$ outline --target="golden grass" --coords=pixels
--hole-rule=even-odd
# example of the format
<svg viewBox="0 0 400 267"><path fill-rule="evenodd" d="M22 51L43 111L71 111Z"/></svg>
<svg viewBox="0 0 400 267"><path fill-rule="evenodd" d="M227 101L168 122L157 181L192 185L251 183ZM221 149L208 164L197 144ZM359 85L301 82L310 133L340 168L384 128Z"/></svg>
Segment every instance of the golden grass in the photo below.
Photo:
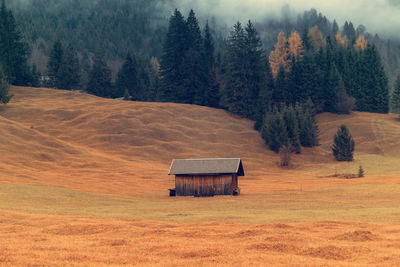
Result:
<svg viewBox="0 0 400 267"><path fill-rule="evenodd" d="M73 216L31 215L0 211L1 222L0 227L0 265L42 265L115 266L119 265L160 266L196 266L201 265L228 266L293 265L321 266L380 265L396 265L400 259L399 239L400 226L387 224L340 222L295 223L243 224L226 222L206 223L172 223L148 221L82 218Z"/></svg>
<svg viewBox="0 0 400 267"><path fill-rule="evenodd" d="M252 122L229 114L225 111L190 105L132 102L103 99L81 93L58 90L15 87L11 90L15 96L10 103L0 109L0 265L122 265L127 264L161 266L214 265L228 266L281 264L290 265L354 265L379 264L394 265L400 261L399 245L400 189L400 125L393 115L361 113L356 112L350 115L321 114L317 117L321 131L321 146L311 149L304 149L302 154L293 156L293 165L285 170L278 167L279 157L268 150L257 132L252 129ZM238 197L191 198L169 198L167 189L174 186L174 178L167 175L171 159L193 157L239 157L243 159L246 176L239 180L242 194ZM356 141L355 163L337 163L331 155L330 146L338 125L347 124ZM357 173L359 165L363 166L367 177L360 179L343 179L328 177L336 173Z"/></svg>

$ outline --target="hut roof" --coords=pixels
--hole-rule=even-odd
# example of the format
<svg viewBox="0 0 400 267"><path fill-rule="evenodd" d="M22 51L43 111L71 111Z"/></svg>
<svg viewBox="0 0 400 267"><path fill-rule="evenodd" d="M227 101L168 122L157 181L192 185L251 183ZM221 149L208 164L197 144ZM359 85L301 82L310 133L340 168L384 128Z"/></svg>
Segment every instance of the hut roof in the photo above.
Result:
<svg viewBox="0 0 400 267"><path fill-rule="evenodd" d="M217 158L213 159L175 159L173 160L170 168L169 175L179 175L210 174L231 174L235 173L239 176L244 176L244 172L241 160L240 158Z"/></svg>

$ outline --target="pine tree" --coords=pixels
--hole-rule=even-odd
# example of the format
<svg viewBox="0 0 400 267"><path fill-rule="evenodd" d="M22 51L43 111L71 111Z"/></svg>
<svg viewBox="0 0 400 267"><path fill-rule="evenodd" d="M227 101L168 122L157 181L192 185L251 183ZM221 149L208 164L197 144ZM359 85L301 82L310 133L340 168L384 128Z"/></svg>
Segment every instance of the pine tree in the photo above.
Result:
<svg viewBox="0 0 400 267"><path fill-rule="evenodd" d="M214 68L215 64L215 56L214 58L215 49L214 42L212 37L211 32L208 21L207 20L204 30L204 42L203 40L204 58L205 64L207 68L208 71L210 71Z"/></svg>
<svg viewBox="0 0 400 267"><path fill-rule="evenodd" d="M297 117L299 133L300 144L305 147L311 147L319 145L319 131L314 115L312 108L312 103L309 99L308 103L302 104L297 103L295 108Z"/></svg>
<svg viewBox="0 0 400 267"><path fill-rule="evenodd" d="M245 76L246 70L245 62L246 52L245 48L246 44L246 36L243 28L240 22L237 22L234 26L228 40L228 44L226 52L225 66L226 70L224 74L225 78L225 85L223 97L224 97L224 104L230 112L246 117L248 108L243 100L246 98L246 93L248 90L247 77Z"/></svg>
<svg viewBox="0 0 400 267"><path fill-rule="evenodd" d="M0 64L0 102L4 104L7 104L10 100L12 97L12 95L9 95L9 84L6 76Z"/></svg>
<svg viewBox="0 0 400 267"><path fill-rule="evenodd" d="M161 88L160 98L164 101L182 102L186 102L186 85L182 82L185 75L184 63L189 41L188 40L188 29L186 21L180 12L176 9L171 17L169 23L168 31L163 48L163 53L161 59L160 66Z"/></svg>
<svg viewBox="0 0 400 267"><path fill-rule="evenodd" d="M137 87L137 77L138 75L136 59L132 58L132 57L129 52L122 66L117 75L116 84L116 92L114 93L114 97L117 97L127 93L131 96L135 95L134 92Z"/></svg>
<svg viewBox="0 0 400 267"><path fill-rule="evenodd" d="M278 153L281 147L288 145L288 139L287 128L285 124L285 121L282 116L283 115L276 111L272 115L271 113L267 114L264 126L262 131L262 135L268 146L270 150L274 151L274 152Z"/></svg>
<svg viewBox="0 0 400 267"><path fill-rule="evenodd" d="M205 105L210 107L219 108L220 106L220 100L221 96L220 87L221 87L219 77L217 71L215 67L213 67L209 75L208 82L208 88L205 96L204 103Z"/></svg>
<svg viewBox="0 0 400 267"><path fill-rule="evenodd" d="M295 104L297 102L305 102L310 97L314 96L316 92L312 91L318 88L318 82L319 84L317 73L318 73L318 69L313 57L311 53L307 53L301 61L297 60L292 60L291 70L288 75L287 82L287 87L291 89L287 91L287 102L291 104Z"/></svg>
<svg viewBox="0 0 400 267"><path fill-rule="evenodd" d="M275 84L273 88L272 95L272 103L274 104L278 104L288 102L290 102L289 98L288 100L289 95L287 82L285 70L283 66L280 66L279 70L276 77Z"/></svg>
<svg viewBox="0 0 400 267"><path fill-rule="evenodd" d="M61 42L57 41L53 44L53 46L48 60L47 67L48 71L49 81L47 86L51 87L55 87L56 85L57 75L64 58L64 53L63 48Z"/></svg>
<svg viewBox="0 0 400 267"><path fill-rule="evenodd" d="M357 72L353 75L355 78L355 87L350 93L356 100L357 110L364 111L382 113L387 113L389 110L389 97L388 80L383 66L381 62L380 57L376 48L374 45L368 45L366 49L362 52L355 68L352 68Z"/></svg>
<svg viewBox="0 0 400 267"><path fill-rule="evenodd" d="M112 97L120 97L127 92L132 100L139 101L143 101L150 100L154 98L154 96L151 96L151 90L154 90L154 85L151 81L150 72L147 68L151 67L146 65L143 59L141 59L139 55L131 55L129 52L122 66L117 75L116 84Z"/></svg>
<svg viewBox="0 0 400 267"><path fill-rule="evenodd" d="M112 94L111 75L111 71L107 65L102 54L97 54L94 59L94 62L91 70L89 74L89 80L87 86L87 92L94 95L104 97L110 97Z"/></svg>
<svg viewBox="0 0 400 267"><path fill-rule="evenodd" d="M30 69L27 62L29 52L27 44L22 39L22 37L18 28L12 11L7 9L4 0L2 0L0 11L0 62L3 66L4 72L9 82L16 85L31 85L31 76Z"/></svg>
<svg viewBox="0 0 400 267"><path fill-rule="evenodd" d="M221 87L218 72L216 67L214 54L215 52L214 43L209 26L208 21L207 22L204 31L203 56L204 60L204 64L205 70L208 74L206 86L207 88L203 101L204 105L216 108L220 107L220 99L221 95L220 88Z"/></svg>
<svg viewBox="0 0 400 267"><path fill-rule="evenodd" d="M332 151L337 161L351 161L353 160L353 156L355 143L348 129L345 125L341 125L338 130L334 138L334 143L332 147Z"/></svg>
<svg viewBox="0 0 400 267"><path fill-rule="evenodd" d="M270 67L269 61L267 60L265 66L266 73L265 74L266 82L266 86L265 86L260 89L258 98L257 103L255 118L255 123L254 128L257 130L261 130L262 127L265 119L265 115L268 110L272 104L272 95L274 91L275 86L273 76ZM283 72L284 74L284 69Z"/></svg>
<svg viewBox="0 0 400 267"><path fill-rule="evenodd" d="M247 91L245 97L245 105L247 106L246 117L253 119L257 118L256 117L256 109L260 92L267 86L266 82L265 63L265 59L263 55L263 50L261 40L258 34L251 21L248 21L245 30L245 68L245 75L247 79Z"/></svg>
<svg viewBox="0 0 400 267"><path fill-rule="evenodd" d="M298 126L298 122L296 113L292 105L288 105L290 106L285 107L282 112L283 113L283 117L287 129L287 133L289 141L289 145L291 149L291 152L300 153L301 153L301 149L300 144Z"/></svg>
<svg viewBox="0 0 400 267"><path fill-rule="evenodd" d="M351 44L353 44L355 42L356 38L356 32L353 25L351 21L349 22L346 21L343 28L343 32L346 37L347 35L347 37Z"/></svg>
<svg viewBox="0 0 400 267"><path fill-rule="evenodd" d="M209 70L203 52L203 47L204 43L196 16L193 10L191 10L186 21L187 27L188 45L183 64L184 74L182 78L182 81L185 86L186 90L184 98L184 103L193 103L201 105L204 105L206 92L207 91Z"/></svg>
<svg viewBox="0 0 400 267"><path fill-rule="evenodd" d="M398 74L397 78L394 85L393 92L391 98L391 111L394 113L400 113L400 74Z"/></svg>
<svg viewBox="0 0 400 267"><path fill-rule="evenodd" d="M66 48L63 54L62 60L57 72L55 82L55 87L61 89L69 90L74 89L78 89L79 85L80 85L81 71L79 60L76 53L71 44L69 44Z"/></svg>
<svg viewBox="0 0 400 267"><path fill-rule="evenodd" d="M335 64L334 63L330 65L330 68L327 81L323 98L324 98L325 102L325 106L324 110L328 112L336 112L336 106L338 98L338 91L339 87L343 87L345 91L344 85L339 72L338 71Z"/></svg>
<svg viewBox="0 0 400 267"><path fill-rule="evenodd" d="M332 36L337 36L335 35L339 32L339 28L337 23L336 20L334 20L332 26Z"/></svg>

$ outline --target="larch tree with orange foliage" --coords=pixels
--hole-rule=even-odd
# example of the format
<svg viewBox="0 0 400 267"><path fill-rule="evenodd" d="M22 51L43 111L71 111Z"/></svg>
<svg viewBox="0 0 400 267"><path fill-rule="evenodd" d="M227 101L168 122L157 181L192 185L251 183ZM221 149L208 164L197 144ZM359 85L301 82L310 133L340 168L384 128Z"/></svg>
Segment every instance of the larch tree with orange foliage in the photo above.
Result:
<svg viewBox="0 0 400 267"><path fill-rule="evenodd" d="M304 47L302 43L302 40L299 34L295 31L293 31L287 40L283 32L280 32L278 36L278 40L275 46L275 48L271 53L269 58L270 62L271 70L276 79L278 73L281 65L285 70L287 72L289 72L292 58L298 59L303 57L304 51Z"/></svg>
<svg viewBox="0 0 400 267"><path fill-rule="evenodd" d="M363 35L360 35L357 39L354 45L354 48L358 50L361 50L362 51L366 49L368 44L367 39L366 41Z"/></svg>
<svg viewBox="0 0 400 267"><path fill-rule="evenodd" d="M312 47L314 51L318 51L322 48L325 48L326 46L326 41L323 37L317 26L314 26L314 27L310 29L308 34L310 39L311 47Z"/></svg>
<svg viewBox="0 0 400 267"><path fill-rule="evenodd" d="M297 59L302 58L304 54L304 47L302 43L302 40L299 34L295 31L294 30L291 34L291 35L288 40L289 46L289 52L291 57L295 57Z"/></svg>
<svg viewBox="0 0 400 267"><path fill-rule="evenodd" d="M344 36L342 37L340 32L338 32L335 37L337 43L344 47L347 47L348 43L348 40L346 36Z"/></svg>
<svg viewBox="0 0 400 267"><path fill-rule="evenodd" d="M278 39L276 45L275 43L275 48L270 54L269 58L271 69L272 72L274 77L276 77L278 73L280 66L284 67L286 71L289 71L290 59L289 47L289 43L283 32L279 32Z"/></svg>

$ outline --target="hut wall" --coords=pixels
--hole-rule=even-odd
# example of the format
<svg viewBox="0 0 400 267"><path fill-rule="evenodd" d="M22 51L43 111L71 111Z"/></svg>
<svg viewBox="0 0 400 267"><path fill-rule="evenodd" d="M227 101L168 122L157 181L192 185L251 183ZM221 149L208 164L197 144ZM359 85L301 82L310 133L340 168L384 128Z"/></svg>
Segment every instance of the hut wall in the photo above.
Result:
<svg viewBox="0 0 400 267"><path fill-rule="evenodd" d="M238 189L238 176L237 174L233 174L232 177L232 191L234 191L237 187Z"/></svg>
<svg viewBox="0 0 400 267"><path fill-rule="evenodd" d="M201 196L224 195L232 195L233 190L232 189L232 175L176 175L175 180L176 196Z"/></svg>

